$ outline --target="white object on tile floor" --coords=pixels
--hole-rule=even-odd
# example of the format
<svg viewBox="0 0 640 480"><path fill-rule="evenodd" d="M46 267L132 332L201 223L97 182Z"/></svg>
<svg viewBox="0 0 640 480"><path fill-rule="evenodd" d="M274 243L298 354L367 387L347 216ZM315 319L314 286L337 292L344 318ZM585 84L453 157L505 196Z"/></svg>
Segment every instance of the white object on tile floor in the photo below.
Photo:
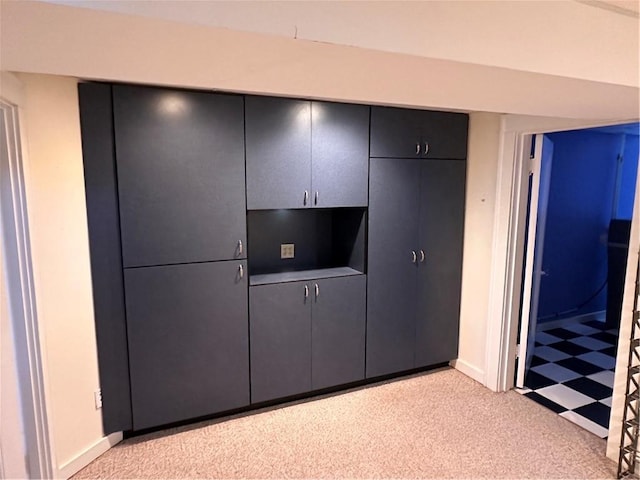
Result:
<svg viewBox="0 0 640 480"><path fill-rule="evenodd" d="M576 358L586 361L600 367L604 369L611 369L615 368L615 358L604 354L600 352L590 352L577 356Z"/></svg>
<svg viewBox="0 0 640 480"><path fill-rule="evenodd" d="M582 375L566 368L561 366L554 363L549 363L537 366L531 368L531 370L557 382L563 382L575 379L581 377Z"/></svg>
<svg viewBox="0 0 640 480"><path fill-rule="evenodd" d="M562 328L581 335L589 335L601 332L602 331L597 329L581 323L576 323Z"/></svg>
<svg viewBox="0 0 640 480"><path fill-rule="evenodd" d="M529 393L533 391L529 388L525 387L523 388L514 388L514 390L518 393L523 395Z"/></svg>
<svg viewBox="0 0 640 480"><path fill-rule="evenodd" d="M561 413L560 412L560 416L576 424L601 438L606 438L608 435L608 429L606 429L600 425L572 411L566 411Z"/></svg>
<svg viewBox="0 0 640 480"><path fill-rule="evenodd" d="M612 398L611 396L604 399L599 400L599 402L611 408L612 402Z"/></svg>
<svg viewBox="0 0 640 480"><path fill-rule="evenodd" d="M541 344L546 345L559 342L563 340L562 339L558 337L552 335L545 332L537 332L535 337L535 341Z"/></svg>
<svg viewBox="0 0 640 480"><path fill-rule="evenodd" d="M594 402L594 399L562 384L556 384L536 390L536 393L543 396L556 403L568 409L574 409Z"/></svg>
<svg viewBox="0 0 640 480"><path fill-rule="evenodd" d="M590 350L595 351L600 350L611 347L611 344L586 336L580 336L582 337L577 337L568 341L575 344L589 349Z"/></svg>
<svg viewBox="0 0 640 480"><path fill-rule="evenodd" d="M586 377L590 379L609 387L613 389L614 377L614 372L606 370L608 371L603 371L592 374Z"/></svg>
<svg viewBox="0 0 640 480"><path fill-rule="evenodd" d="M553 362L570 358L571 355L565 353L550 346L541 346L534 349L534 355L542 358L548 361Z"/></svg>

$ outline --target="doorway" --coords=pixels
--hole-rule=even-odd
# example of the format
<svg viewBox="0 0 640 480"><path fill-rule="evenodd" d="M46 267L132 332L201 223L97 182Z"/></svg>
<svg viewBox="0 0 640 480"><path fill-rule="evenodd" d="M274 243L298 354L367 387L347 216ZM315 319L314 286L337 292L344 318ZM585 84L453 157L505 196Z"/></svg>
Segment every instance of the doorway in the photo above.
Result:
<svg viewBox="0 0 640 480"><path fill-rule="evenodd" d="M519 354L516 384L525 395L602 438L608 435L622 294L638 164L638 123L615 126L559 132L536 136L529 184L530 188L519 338Z"/></svg>

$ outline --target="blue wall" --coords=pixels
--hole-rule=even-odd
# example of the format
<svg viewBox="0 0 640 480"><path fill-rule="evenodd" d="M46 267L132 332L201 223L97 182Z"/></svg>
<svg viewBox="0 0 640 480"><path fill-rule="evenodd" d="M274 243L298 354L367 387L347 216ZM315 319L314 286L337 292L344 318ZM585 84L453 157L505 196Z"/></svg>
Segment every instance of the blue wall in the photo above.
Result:
<svg viewBox="0 0 640 480"><path fill-rule="evenodd" d="M612 213L616 180L617 160L622 144L622 135L580 130L547 135L554 142L554 148L543 258L543 270L548 274L542 277L537 321L542 322L606 309L606 287L589 303L575 310L601 287L607 278L607 232ZM631 218L638 157L638 137L627 135L622 183L620 189L620 200L615 216Z"/></svg>

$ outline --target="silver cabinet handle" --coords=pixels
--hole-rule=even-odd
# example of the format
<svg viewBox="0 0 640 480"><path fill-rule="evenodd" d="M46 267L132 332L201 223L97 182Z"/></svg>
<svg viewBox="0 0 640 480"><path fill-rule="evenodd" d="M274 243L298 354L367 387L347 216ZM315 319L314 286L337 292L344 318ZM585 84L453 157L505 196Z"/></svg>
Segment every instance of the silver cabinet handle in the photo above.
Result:
<svg viewBox="0 0 640 480"><path fill-rule="evenodd" d="M243 245L242 240L238 240L238 254L241 255L243 254Z"/></svg>
<svg viewBox="0 0 640 480"><path fill-rule="evenodd" d="M307 205L308 199L309 197L309 193L306 189L304 192L303 205Z"/></svg>
<svg viewBox="0 0 640 480"><path fill-rule="evenodd" d="M244 269L242 265L239 265L238 271L239 273L239 277L241 280L244 276Z"/></svg>
<svg viewBox="0 0 640 480"><path fill-rule="evenodd" d="M415 251L412 251L412 262L415 263L417 262L417 255Z"/></svg>
<svg viewBox="0 0 640 480"><path fill-rule="evenodd" d="M309 290L308 285L305 285L304 288L304 298L308 298L309 294Z"/></svg>
<svg viewBox="0 0 640 480"><path fill-rule="evenodd" d="M428 154L429 150L429 143L427 142L425 142L424 155L426 156Z"/></svg>
<svg viewBox="0 0 640 480"><path fill-rule="evenodd" d="M417 143L416 146L416 155L419 155L420 153L421 146L420 143Z"/></svg>
<svg viewBox="0 0 640 480"><path fill-rule="evenodd" d="M420 261L421 263L425 261L425 254L424 250L421 249L419 252L420 252Z"/></svg>
<svg viewBox="0 0 640 480"><path fill-rule="evenodd" d="M319 197L319 191L316 191L315 194L315 205L318 205Z"/></svg>
<svg viewBox="0 0 640 480"><path fill-rule="evenodd" d="M315 287L315 294L316 298L319 297L319 286L316 282Z"/></svg>

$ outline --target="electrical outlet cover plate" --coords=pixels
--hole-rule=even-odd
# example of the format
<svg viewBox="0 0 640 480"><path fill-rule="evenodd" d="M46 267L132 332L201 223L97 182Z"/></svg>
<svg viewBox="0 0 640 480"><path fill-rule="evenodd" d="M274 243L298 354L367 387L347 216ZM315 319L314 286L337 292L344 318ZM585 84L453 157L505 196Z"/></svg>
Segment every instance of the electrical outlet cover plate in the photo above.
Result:
<svg viewBox="0 0 640 480"><path fill-rule="evenodd" d="M281 259L289 259L294 258L295 254L295 245L293 244L281 244Z"/></svg>

